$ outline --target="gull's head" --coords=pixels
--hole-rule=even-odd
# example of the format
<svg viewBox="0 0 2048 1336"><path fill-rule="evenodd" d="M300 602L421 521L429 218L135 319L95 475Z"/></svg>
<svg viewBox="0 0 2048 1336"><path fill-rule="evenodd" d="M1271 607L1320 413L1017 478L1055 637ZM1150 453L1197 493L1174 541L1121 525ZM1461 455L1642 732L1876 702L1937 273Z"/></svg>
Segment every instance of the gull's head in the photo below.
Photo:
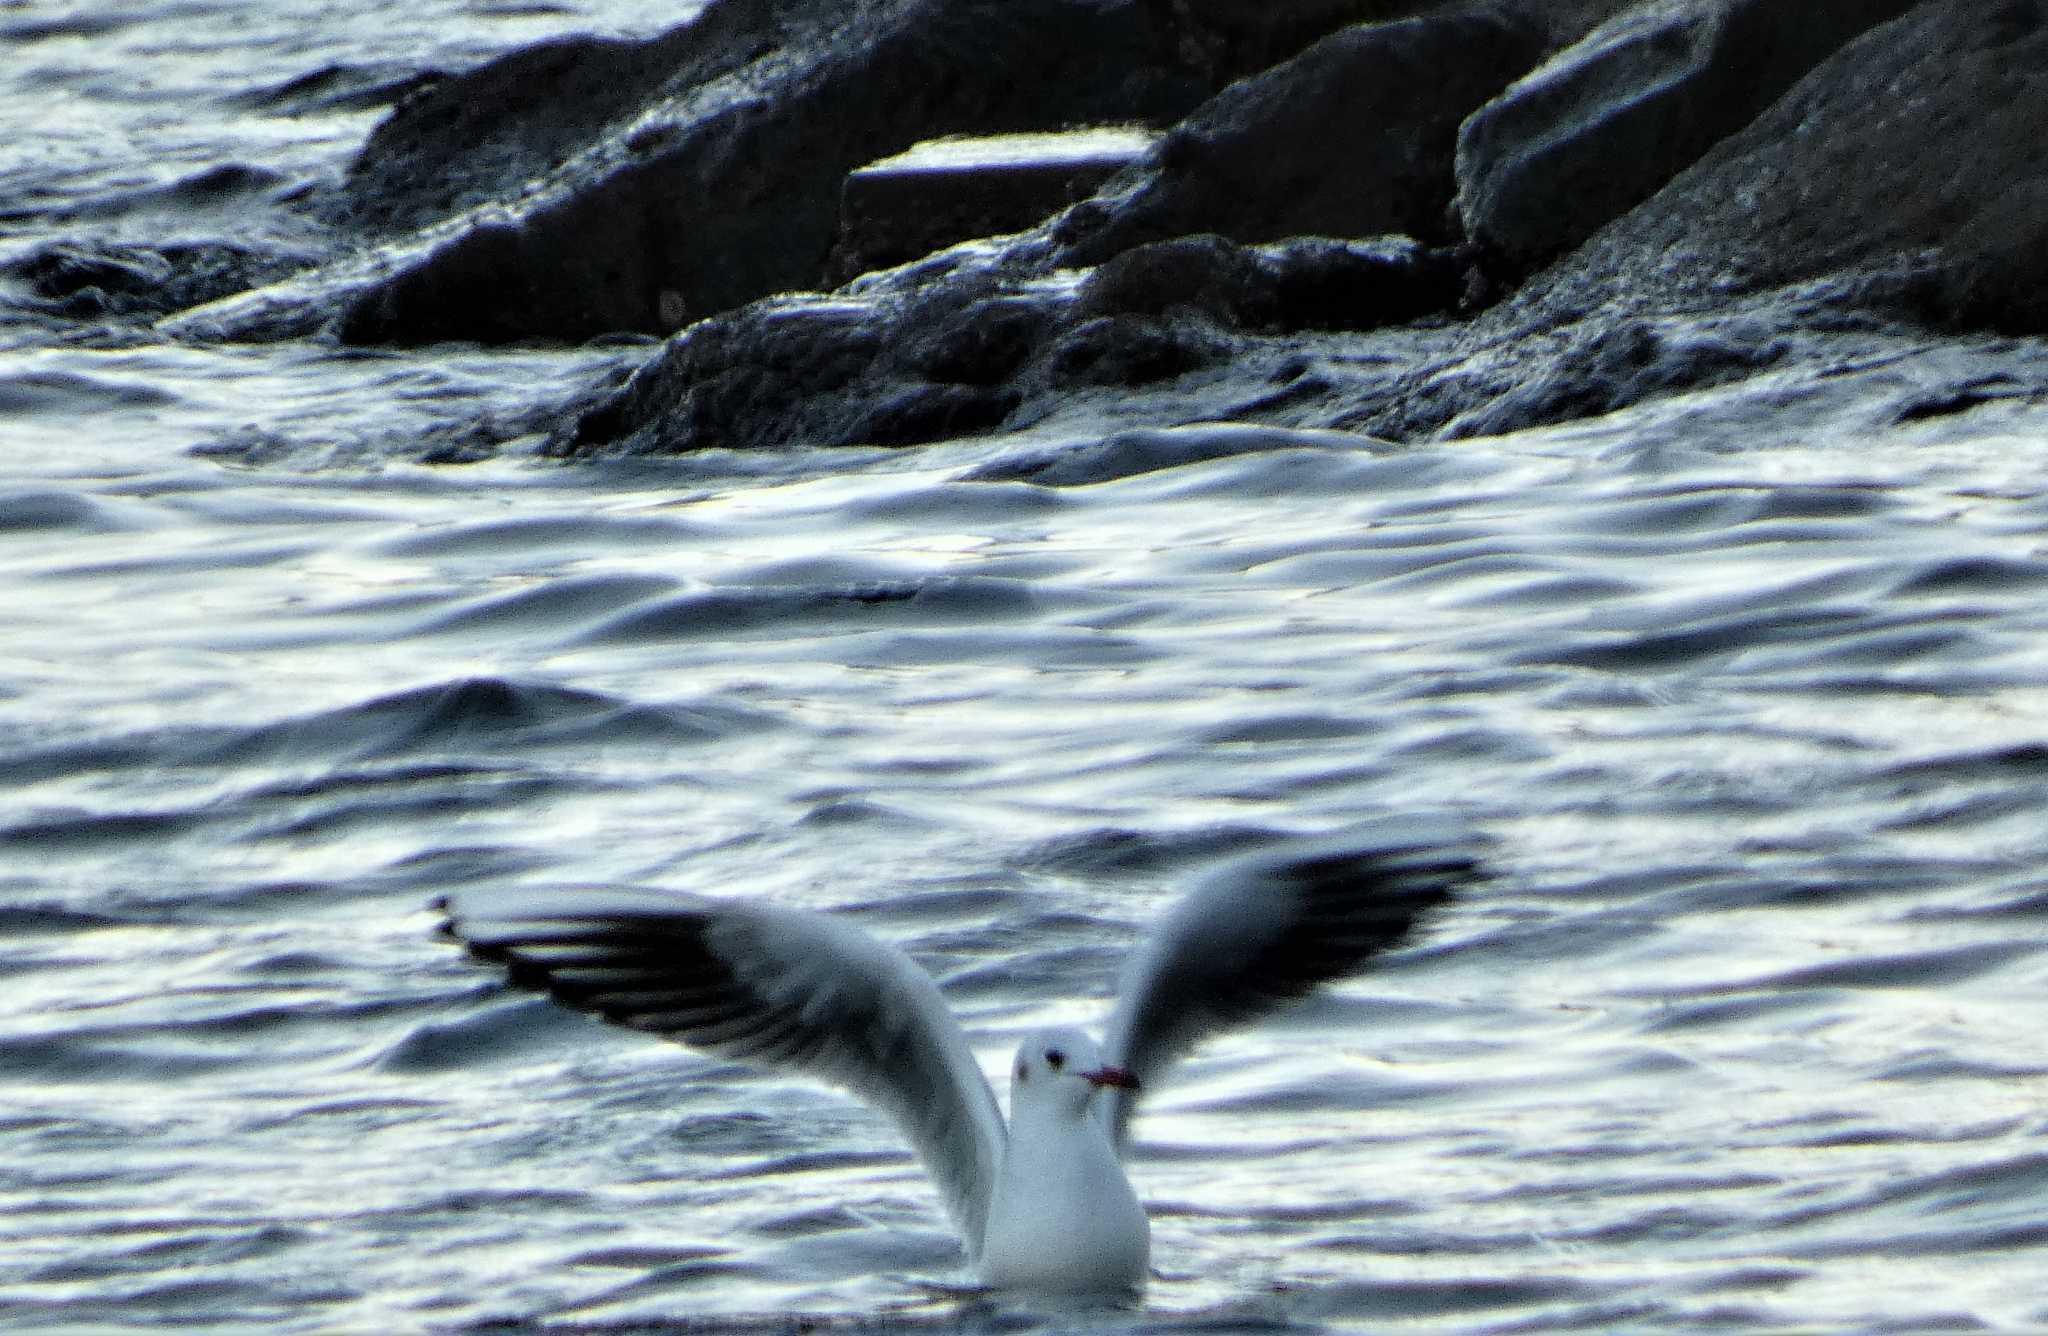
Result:
<svg viewBox="0 0 2048 1336"><path fill-rule="evenodd" d="M1105 1064L1099 1045L1085 1033L1074 1028L1055 1028L1036 1031L1021 1043L1011 1067L1011 1107L1013 1120L1024 1109L1055 1111L1077 1119L1085 1114L1095 1093L1104 1087L1137 1088L1138 1081L1128 1070Z"/></svg>

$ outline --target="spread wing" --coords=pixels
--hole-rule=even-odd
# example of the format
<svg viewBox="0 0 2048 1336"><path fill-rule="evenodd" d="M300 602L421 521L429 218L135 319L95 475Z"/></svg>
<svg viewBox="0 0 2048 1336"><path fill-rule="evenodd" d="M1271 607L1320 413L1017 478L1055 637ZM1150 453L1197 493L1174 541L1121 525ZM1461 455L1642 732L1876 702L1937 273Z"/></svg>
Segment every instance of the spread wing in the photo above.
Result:
<svg viewBox="0 0 2048 1336"><path fill-rule="evenodd" d="M1403 941L1422 914L1449 899L1460 885L1483 876L1477 834L1454 820L1429 818L1380 821L1262 851L1217 868L1171 910L1125 970L1105 1039L1106 1058L1136 1074L1142 1091L1205 1036L1271 1013ZM1104 1116L1117 1144L1124 1144L1139 1090L1105 1091Z"/></svg>
<svg viewBox="0 0 2048 1336"><path fill-rule="evenodd" d="M511 893L470 892L442 899L446 931L480 957L508 967L511 982L615 1023L749 1062L793 1067L848 1089L892 1117L939 1186L972 1254L977 1253L1006 1134L999 1108L963 1034L931 978L899 950L827 915L657 890L570 889Z"/></svg>

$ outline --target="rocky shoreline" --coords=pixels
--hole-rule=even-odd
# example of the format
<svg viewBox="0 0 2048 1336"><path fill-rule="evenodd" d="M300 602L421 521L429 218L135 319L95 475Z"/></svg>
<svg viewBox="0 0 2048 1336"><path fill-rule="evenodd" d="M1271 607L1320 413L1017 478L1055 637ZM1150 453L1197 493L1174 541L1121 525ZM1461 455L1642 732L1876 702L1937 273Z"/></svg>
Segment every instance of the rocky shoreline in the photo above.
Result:
<svg viewBox="0 0 2048 1336"><path fill-rule="evenodd" d="M648 41L559 40L404 90L343 180L298 192L292 245L49 246L3 265L22 299L68 317L150 321L171 338L242 341L319 336L365 344L577 342L623 336L666 341L624 384L596 386L545 427L545 452L560 456L810 444L910 444L1038 424L1081 402L1154 426L1228 418L1407 439L1496 433L1584 417L1760 374L1816 379L1905 348L2048 334L2048 6L2037 0L1500 0L1483 4L1313 0L1278 10L1234 0L866 0L855 5L719 0L697 22ZM977 239L845 283L847 177L924 139L1135 126L1151 145L1099 186L1017 233ZM2048 370L2031 345L1908 397L1898 411L1925 415L2048 395ZM887 222L862 214L868 253L888 254ZM905 254L929 241L905 219Z"/></svg>

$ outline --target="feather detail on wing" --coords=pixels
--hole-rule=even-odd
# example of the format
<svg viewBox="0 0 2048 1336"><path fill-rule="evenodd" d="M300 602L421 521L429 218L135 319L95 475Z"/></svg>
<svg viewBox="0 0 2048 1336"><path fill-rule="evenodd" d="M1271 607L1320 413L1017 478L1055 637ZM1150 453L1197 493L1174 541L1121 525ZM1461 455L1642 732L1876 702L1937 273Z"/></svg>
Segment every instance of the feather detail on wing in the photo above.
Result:
<svg viewBox="0 0 2048 1336"><path fill-rule="evenodd" d="M997 1102L961 1030L930 977L900 951L831 916L672 892L622 889L463 894L442 900L446 931L480 957L507 966L511 982L610 1021L747 1062L791 1067L847 1088L893 1118L939 1185L971 1251L977 1254L1006 1134Z"/></svg>
<svg viewBox="0 0 2048 1336"><path fill-rule="evenodd" d="M1459 886L1483 876L1477 835L1461 824L1441 817L1382 821L1267 849L1217 868L1175 906L1125 970L1103 1047L1108 1060L1136 1074L1141 1089L1149 1090L1164 1070L1209 1034L1265 1016L1399 944L1425 912L1449 899ZM1138 1091L1105 1091L1103 1116L1118 1145L1126 1141Z"/></svg>

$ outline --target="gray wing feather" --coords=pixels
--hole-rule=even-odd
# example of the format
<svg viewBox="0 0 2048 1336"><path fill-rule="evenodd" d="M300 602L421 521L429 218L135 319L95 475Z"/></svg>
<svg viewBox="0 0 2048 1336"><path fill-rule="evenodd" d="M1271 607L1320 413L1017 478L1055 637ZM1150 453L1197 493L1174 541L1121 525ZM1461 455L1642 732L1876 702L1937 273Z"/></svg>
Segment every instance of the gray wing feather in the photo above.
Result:
<svg viewBox="0 0 2048 1336"><path fill-rule="evenodd" d="M1139 1077L1140 1091L1108 1090L1102 1116L1119 1146L1126 1140L1137 1096L1200 1040L1222 1029L1267 1015L1404 941L1422 914L1449 899L1459 886L1483 876L1478 835L1456 820L1431 817L1381 821L1268 849L1221 866L1176 904L1126 968L1105 1040L1105 1057Z"/></svg>
<svg viewBox="0 0 2048 1336"><path fill-rule="evenodd" d="M442 899L446 931L478 956L507 967L511 982L619 1024L748 1062L788 1066L849 1089L893 1118L939 1186L972 1252L977 1253L1006 1133L995 1097L933 980L900 951L828 915L656 890L591 889L467 894Z"/></svg>

